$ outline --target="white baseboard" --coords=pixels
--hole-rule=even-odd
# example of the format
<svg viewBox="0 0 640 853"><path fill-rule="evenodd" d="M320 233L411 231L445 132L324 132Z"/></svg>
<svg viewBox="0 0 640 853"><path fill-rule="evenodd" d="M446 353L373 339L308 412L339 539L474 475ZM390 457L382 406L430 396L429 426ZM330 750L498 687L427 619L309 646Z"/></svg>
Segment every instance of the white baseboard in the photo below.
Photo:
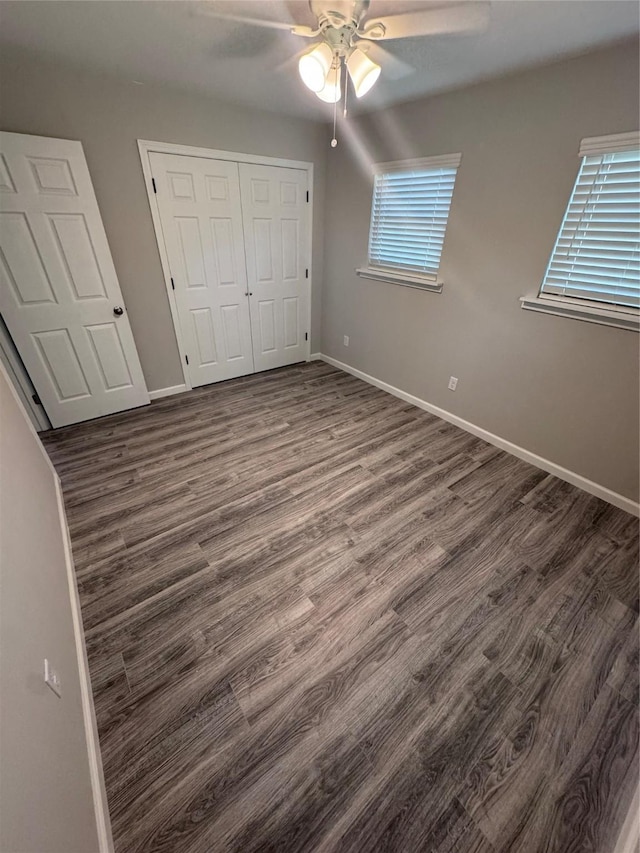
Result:
<svg viewBox="0 0 640 853"><path fill-rule="evenodd" d="M186 384L181 384L158 389L148 392L150 400L153 400L185 392L187 388Z"/></svg>
<svg viewBox="0 0 640 853"><path fill-rule="evenodd" d="M640 848L640 822L639 818L640 810L640 788L636 787L635 793L620 832L614 852L615 853L637 853Z"/></svg>
<svg viewBox="0 0 640 853"><path fill-rule="evenodd" d="M54 471L56 487L58 510L64 548L78 667L85 732L94 807L100 853L114 853L113 842L104 777L93 699L79 598L72 555L61 484L57 475Z"/></svg>
<svg viewBox="0 0 640 853"><path fill-rule="evenodd" d="M310 362L311 361L320 360L324 360L322 353L318 352L314 353L311 353L309 357Z"/></svg>
<svg viewBox="0 0 640 853"><path fill-rule="evenodd" d="M318 358L417 407L435 415L449 422L499 448L619 508L636 516L640 516L640 505L632 500L536 454L430 403L329 356L320 353L310 357L313 359Z"/></svg>

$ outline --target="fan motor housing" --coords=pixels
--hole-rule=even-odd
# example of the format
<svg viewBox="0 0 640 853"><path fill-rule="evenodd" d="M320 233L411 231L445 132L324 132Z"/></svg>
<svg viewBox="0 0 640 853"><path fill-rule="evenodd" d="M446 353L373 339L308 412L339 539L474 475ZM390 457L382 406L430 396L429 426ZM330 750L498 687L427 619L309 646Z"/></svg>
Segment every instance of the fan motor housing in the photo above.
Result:
<svg viewBox="0 0 640 853"><path fill-rule="evenodd" d="M360 21L369 8L370 0L308 0L311 11L317 19L321 28L325 25L338 29L345 27L356 30Z"/></svg>

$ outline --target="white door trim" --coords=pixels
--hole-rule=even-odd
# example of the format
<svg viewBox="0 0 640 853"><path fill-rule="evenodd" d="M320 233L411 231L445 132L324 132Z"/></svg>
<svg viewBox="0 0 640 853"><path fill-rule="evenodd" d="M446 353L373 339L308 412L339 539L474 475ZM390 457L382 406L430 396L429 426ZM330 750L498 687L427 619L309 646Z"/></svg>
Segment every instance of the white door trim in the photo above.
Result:
<svg viewBox="0 0 640 853"><path fill-rule="evenodd" d="M51 429L51 424L45 412L44 407L35 403L33 399L35 389L3 320L0 314L0 361L4 366L7 375L28 414L33 425L37 432L44 431Z"/></svg>
<svg viewBox="0 0 640 853"><path fill-rule="evenodd" d="M171 285L171 278L169 262L161 224L160 212L153 186L153 178L149 155L152 152L230 161L303 170L307 172L307 183L310 200L308 207L307 220L309 254L308 303L308 320L307 361L310 361L311 345L311 314L313 279L312 252L313 202L313 185L314 165L310 162L285 159L196 147L173 143L166 143L139 139L137 141L149 204L174 328L181 361L181 366L186 390L190 390L192 386L187 370L186 351L180 330L179 314L174 291Z"/></svg>

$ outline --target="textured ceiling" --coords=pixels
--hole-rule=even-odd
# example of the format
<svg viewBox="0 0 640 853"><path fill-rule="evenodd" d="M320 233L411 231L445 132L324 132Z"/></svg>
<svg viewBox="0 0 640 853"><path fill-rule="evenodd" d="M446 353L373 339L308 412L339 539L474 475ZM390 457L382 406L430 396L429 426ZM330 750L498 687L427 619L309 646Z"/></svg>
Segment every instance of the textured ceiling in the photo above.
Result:
<svg viewBox="0 0 640 853"><path fill-rule="evenodd" d="M201 13L203 7L278 21L314 24L305 0L210 0L206 2L109 1L75 2L42 0L4 0L0 5L0 46L7 43L80 68L92 69L144 83L158 83L193 90L222 99L278 112L320 119L329 117L331 109L305 90L297 75L295 55L310 42L278 29L264 29L240 23L216 20ZM481 34L414 38L385 42L385 47L416 69L412 74L395 80L392 67L385 68L375 88L356 107L370 109L449 89L584 51L633 35L639 28L639 4L633 0L493 0L489 28ZM447 5L441 0L371 0L370 17L413 9Z"/></svg>

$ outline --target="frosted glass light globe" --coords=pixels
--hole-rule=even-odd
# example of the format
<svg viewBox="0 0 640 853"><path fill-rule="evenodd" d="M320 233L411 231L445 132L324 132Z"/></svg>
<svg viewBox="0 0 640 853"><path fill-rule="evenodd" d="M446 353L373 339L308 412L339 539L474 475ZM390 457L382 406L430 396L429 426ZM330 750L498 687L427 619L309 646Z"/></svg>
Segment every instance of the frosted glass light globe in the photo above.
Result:
<svg viewBox="0 0 640 853"><path fill-rule="evenodd" d="M331 49L325 42L318 45L310 52L302 56L299 61L298 65L300 76L307 87L312 91L316 93L320 92L325 86L328 74L331 68L333 60L333 55Z"/></svg>

